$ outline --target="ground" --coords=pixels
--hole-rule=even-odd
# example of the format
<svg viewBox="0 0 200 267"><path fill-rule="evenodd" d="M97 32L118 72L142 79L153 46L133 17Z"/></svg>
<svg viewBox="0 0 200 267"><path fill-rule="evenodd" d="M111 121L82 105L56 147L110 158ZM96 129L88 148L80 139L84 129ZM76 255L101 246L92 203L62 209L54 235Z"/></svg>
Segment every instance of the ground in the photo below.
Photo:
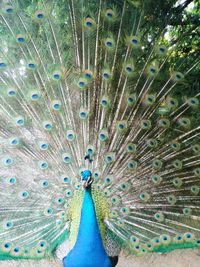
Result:
<svg viewBox="0 0 200 267"><path fill-rule="evenodd" d="M126 257L122 255L120 258L119 265L118 263L117 267L200 267L200 250L180 250L178 251L174 251L168 254L158 255L153 254L140 258L142 257ZM11 262L13 261L6 262L0 261L0 267L62 267L62 264L58 261L49 261L45 260L43 261L36 262L32 261L28 262L27 261L21 262Z"/></svg>

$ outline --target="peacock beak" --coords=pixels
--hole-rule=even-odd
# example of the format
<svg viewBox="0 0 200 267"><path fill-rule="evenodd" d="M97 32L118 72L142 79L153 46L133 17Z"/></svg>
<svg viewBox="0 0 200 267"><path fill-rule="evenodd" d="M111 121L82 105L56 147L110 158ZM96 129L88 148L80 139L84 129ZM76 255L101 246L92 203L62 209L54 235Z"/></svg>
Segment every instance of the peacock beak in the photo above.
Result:
<svg viewBox="0 0 200 267"><path fill-rule="evenodd" d="M87 179L89 180L82 180L82 189L84 190L90 187L93 181L93 179L91 176Z"/></svg>

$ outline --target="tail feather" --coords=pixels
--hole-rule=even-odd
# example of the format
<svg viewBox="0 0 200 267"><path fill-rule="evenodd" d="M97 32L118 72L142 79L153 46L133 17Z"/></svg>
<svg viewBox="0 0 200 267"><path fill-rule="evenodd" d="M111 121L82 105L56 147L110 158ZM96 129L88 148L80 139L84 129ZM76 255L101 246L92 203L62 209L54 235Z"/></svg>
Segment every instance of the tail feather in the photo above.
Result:
<svg viewBox="0 0 200 267"><path fill-rule="evenodd" d="M142 255L148 252L163 252L178 248L199 247L200 160L198 111L199 107L199 92L191 93L187 83L189 76L199 65L198 57L187 69L187 57L182 57L177 61L175 56L178 50L180 42L189 36L190 32L181 33L179 38L166 37L168 18L164 19L162 24L155 33L147 32L147 24L153 23L149 14L145 14L147 2L137 1L87 1L68 0L65 4L58 2L47 3L46 1L33 2L15 1L10 5L2 5L1 12L0 68L0 139L1 147L0 216L2 223L0 234L2 242L0 258L10 257L33 258L43 257L50 254L68 236L70 231L68 210L75 191L81 188L79 176L82 169L89 164L93 174L96 189L102 192L109 205L109 217L104 219L109 236L132 253ZM188 92L188 97L180 95L179 90L184 87Z"/></svg>

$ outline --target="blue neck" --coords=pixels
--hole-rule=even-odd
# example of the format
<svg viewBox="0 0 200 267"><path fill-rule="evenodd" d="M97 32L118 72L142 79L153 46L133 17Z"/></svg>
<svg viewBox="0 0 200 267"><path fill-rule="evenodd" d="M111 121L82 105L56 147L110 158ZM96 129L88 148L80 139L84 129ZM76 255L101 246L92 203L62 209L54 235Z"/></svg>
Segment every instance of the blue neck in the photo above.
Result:
<svg viewBox="0 0 200 267"><path fill-rule="evenodd" d="M91 193L91 189L86 189L84 193L84 197L81 214L81 218L80 223L79 230L76 242L73 248L69 253L63 260L64 267L112 267L111 263L104 249L98 224L96 216L95 209Z"/></svg>

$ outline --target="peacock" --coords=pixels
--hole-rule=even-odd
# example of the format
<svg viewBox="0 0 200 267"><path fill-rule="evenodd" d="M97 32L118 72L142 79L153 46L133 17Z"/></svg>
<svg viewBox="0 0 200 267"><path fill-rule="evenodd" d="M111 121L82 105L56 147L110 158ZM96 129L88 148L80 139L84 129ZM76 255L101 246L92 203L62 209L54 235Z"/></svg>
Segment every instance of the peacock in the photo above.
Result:
<svg viewBox="0 0 200 267"><path fill-rule="evenodd" d="M66 267L111 267L116 266L120 252L141 256L152 253L165 253L177 249L196 248L200 247L200 126L198 117L200 113L200 91L198 82L193 88L190 82L191 76L197 78L200 64L198 46L185 47L187 57L181 49L181 43L195 37L199 29L193 20L192 32L182 25L178 29L180 34L175 33L170 23L178 18L171 15L173 9L182 7L192 1L170 1L170 7L160 26L156 26L156 13L160 13L157 3L154 7L146 0L2 0L0 6L0 260L37 260L56 256L58 249L62 250L63 257L62 264ZM63 244L70 244L69 254ZM192 7L198 9L199 3L195 2ZM165 1L158 1L161 8ZM147 7L153 13L147 13ZM189 60L193 54L193 61Z"/></svg>

